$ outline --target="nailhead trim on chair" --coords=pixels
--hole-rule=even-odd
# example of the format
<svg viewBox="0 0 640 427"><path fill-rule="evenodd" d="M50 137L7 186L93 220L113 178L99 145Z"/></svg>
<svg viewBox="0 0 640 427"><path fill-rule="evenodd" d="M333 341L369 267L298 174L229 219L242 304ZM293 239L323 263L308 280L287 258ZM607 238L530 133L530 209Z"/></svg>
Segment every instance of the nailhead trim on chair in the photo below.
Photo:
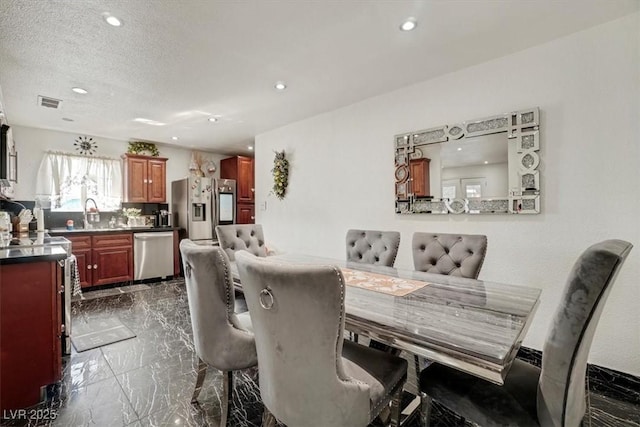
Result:
<svg viewBox="0 0 640 427"><path fill-rule="evenodd" d="M406 376L400 378L389 390L383 397L370 411L370 422L379 415L385 405L383 404L389 396L397 392L396 387L401 383L406 382ZM342 325L342 319L344 311L344 302L345 284L340 270L334 267L334 271L335 271L340 283L341 299L342 302L341 313L339 321L339 325ZM363 386L370 387L368 384L353 378L339 378L342 382L351 383L355 383ZM340 343L340 328L336 338L336 372L338 372L338 361L341 356L338 352L338 347Z"/></svg>
<svg viewBox="0 0 640 427"><path fill-rule="evenodd" d="M227 311L227 320L228 324L238 331L248 335L254 335L248 331L244 329L240 329L233 324L230 319L233 314L235 314L234 309L236 308L231 305L231 299L230 290L233 286L232 277L229 270L229 263L225 262L224 258L222 254L224 250L221 247L220 250L216 251L218 256L222 262L224 266L225 293Z"/></svg>
<svg viewBox="0 0 640 427"><path fill-rule="evenodd" d="M337 268L332 266L334 271L336 274L340 283L340 287L341 299L342 302L341 307L341 313L339 319L339 328L336 335L336 373L339 373L338 366L338 362L342 356L341 355L341 351L339 354L338 350L340 343L340 333L341 327L343 323L343 314L345 310L344 303L345 285L341 271ZM337 377L342 381L348 383L355 383L361 385L368 386L368 384L353 378L343 378Z"/></svg>

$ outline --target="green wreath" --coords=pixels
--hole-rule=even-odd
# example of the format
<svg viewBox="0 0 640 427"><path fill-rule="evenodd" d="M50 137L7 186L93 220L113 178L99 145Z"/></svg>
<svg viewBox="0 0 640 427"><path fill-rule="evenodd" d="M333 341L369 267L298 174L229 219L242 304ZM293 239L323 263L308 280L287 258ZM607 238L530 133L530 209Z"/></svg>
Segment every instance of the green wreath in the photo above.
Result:
<svg viewBox="0 0 640 427"><path fill-rule="evenodd" d="M273 169L271 171L273 175L274 181L273 188L273 192L278 199L282 200L285 196L288 183L289 162L285 157L285 152L284 150L280 152L275 152L274 165Z"/></svg>
<svg viewBox="0 0 640 427"><path fill-rule="evenodd" d="M149 154L155 157L159 156L159 151L154 143L145 142L139 141L135 141L133 142L129 142L129 146L127 152L131 154L145 154L145 152L151 153Z"/></svg>

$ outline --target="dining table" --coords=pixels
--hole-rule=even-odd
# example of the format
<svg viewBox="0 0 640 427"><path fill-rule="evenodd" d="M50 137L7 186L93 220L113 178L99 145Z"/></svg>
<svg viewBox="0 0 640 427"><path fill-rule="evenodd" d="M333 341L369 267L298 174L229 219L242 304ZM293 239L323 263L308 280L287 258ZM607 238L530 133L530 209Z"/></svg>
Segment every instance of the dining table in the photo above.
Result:
<svg viewBox="0 0 640 427"><path fill-rule="evenodd" d="M288 264L331 265L340 268L345 279L345 329L356 334L365 336L397 349L455 368L497 384L501 386L532 322L540 298L541 290L530 286L500 283L429 273L406 269L352 262L301 254L280 254L263 258L270 262ZM232 273L237 287L241 290L241 280L236 267L232 264Z"/></svg>

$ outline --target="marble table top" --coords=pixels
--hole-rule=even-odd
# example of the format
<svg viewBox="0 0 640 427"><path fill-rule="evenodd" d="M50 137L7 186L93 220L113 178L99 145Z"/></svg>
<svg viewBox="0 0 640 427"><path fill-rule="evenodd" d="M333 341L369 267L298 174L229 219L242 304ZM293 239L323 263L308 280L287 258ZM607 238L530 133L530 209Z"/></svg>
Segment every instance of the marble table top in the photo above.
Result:
<svg viewBox="0 0 640 427"><path fill-rule="evenodd" d="M392 346L470 373L501 385L529 327L538 304L541 290L536 288L440 275L302 255L283 254L267 257L268 261L301 264L326 264L411 280L425 281L429 284L405 296L395 296L347 285L345 295L346 329ZM233 266L234 275L237 279L237 269Z"/></svg>

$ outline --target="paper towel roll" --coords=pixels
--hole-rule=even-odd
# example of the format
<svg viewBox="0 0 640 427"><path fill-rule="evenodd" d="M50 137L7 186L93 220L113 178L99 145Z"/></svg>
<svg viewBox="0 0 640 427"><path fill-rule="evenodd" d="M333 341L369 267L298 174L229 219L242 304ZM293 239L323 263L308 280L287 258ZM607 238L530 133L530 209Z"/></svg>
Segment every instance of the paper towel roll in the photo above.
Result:
<svg viewBox="0 0 640 427"><path fill-rule="evenodd" d="M45 231L44 218L44 211L40 208L34 208L34 213L37 219L37 231Z"/></svg>

